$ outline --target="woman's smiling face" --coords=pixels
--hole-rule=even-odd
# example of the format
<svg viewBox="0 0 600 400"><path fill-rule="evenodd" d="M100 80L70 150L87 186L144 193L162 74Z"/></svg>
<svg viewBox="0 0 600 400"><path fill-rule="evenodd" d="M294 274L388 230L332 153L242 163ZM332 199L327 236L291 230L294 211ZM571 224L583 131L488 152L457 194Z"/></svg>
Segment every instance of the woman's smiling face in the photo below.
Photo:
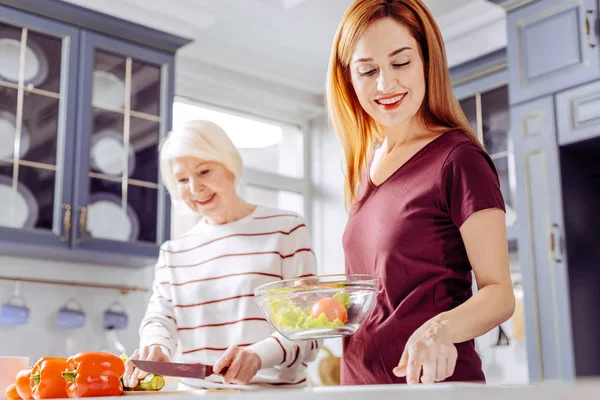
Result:
<svg viewBox="0 0 600 400"><path fill-rule="evenodd" d="M382 18L372 23L366 30L359 40L353 54L350 67L352 83L359 102L365 111L377 122L387 128L405 124L411 121L414 116L418 114L426 94L426 82L424 72L424 66L419 45L406 26L402 25L391 18Z"/></svg>

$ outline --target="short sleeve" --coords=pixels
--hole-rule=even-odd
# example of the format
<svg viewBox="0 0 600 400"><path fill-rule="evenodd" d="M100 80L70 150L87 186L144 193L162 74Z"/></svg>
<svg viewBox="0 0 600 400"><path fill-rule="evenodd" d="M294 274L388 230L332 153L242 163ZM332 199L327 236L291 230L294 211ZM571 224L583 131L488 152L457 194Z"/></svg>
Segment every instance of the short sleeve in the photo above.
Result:
<svg viewBox="0 0 600 400"><path fill-rule="evenodd" d="M455 225L460 228L465 221L474 213L485 209L498 208L505 212L505 205L496 168L492 160L487 153L474 142L468 141L459 144L450 152L442 168L440 190L442 206L449 214Z"/></svg>

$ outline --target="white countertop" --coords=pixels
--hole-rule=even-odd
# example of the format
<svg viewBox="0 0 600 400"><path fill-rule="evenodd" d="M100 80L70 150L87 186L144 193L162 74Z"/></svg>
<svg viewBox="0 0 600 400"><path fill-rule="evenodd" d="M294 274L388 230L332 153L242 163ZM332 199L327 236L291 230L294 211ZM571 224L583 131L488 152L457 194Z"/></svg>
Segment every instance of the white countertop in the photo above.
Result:
<svg viewBox="0 0 600 400"><path fill-rule="evenodd" d="M162 394L156 393L151 396L152 399L166 399L175 397L179 400L192 400L200 396L207 399L234 400L292 400L382 400L394 399L411 400L536 400L600 400L600 380L572 383L549 383L534 385L496 386L492 385L439 383L432 385L387 385L320 387L301 389L276 389L264 391L251 391L236 393L181 392L175 395L171 392Z"/></svg>

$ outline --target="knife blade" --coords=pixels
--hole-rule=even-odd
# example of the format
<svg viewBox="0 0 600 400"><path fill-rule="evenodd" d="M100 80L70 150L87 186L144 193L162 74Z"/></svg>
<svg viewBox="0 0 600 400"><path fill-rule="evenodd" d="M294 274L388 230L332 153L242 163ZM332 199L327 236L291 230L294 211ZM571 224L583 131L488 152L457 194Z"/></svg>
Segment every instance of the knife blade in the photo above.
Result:
<svg viewBox="0 0 600 400"><path fill-rule="evenodd" d="M153 361L131 360L133 365L144 372L165 376L194 378L199 379L203 379L214 374L213 367L211 366L198 363L183 363L161 362ZM221 375L226 373L228 368L226 367L221 371Z"/></svg>

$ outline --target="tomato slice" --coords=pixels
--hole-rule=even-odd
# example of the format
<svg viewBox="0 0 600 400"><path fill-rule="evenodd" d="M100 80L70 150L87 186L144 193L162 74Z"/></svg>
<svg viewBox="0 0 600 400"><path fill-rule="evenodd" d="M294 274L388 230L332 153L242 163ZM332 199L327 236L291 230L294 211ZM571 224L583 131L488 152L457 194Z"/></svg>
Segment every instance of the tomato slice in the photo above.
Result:
<svg viewBox="0 0 600 400"><path fill-rule="evenodd" d="M341 302L335 299L331 298L324 298L315 303L312 309L312 316L317 319L320 314L325 313L327 319L331 322L335 321L335 319L339 319L342 323L346 323L348 319L347 311Z"/></svg>

